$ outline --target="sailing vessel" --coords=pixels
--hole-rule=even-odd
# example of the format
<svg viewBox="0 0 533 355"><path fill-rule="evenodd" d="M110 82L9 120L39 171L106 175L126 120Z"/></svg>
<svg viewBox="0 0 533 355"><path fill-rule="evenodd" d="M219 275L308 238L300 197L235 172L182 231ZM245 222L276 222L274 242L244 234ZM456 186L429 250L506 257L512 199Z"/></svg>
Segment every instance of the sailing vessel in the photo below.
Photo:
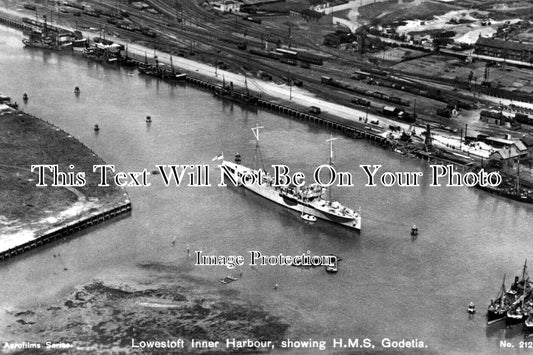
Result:
<svg viewBox="0 0 533 355"><path fill-rule="evenodd" d="M128 46L126 44L124 51L122 51L120 52L119 61L120 65L128 67L134 67L138 65L138 63L133 59L129 56L128 50Z"/></svg>
<svg viewBox="0 0 533 355"><path fill-rule="evenodd" d="M170 67L171 65L170 72L167 70L166 69L164 76L165 79L174 80L179 80L177 81L184 80L187 78L187 74L176 71L174 67L173 60L172 56L170 56Z"/></svg>
<svg viewBox="0 0 533 355"><path fill-rule="evenodd" d="M226 86L224 79L223 82L222 87L214 89L214 95L219 98L229 100L241 104L249 106L257 106L259 102L257 96L251 96L248 89L246 75L245 77L245 84L246 92L244 93L234 90L233 86L233 82L230 82L229 86Z"/></svg>
<svg viewBox="0 0 533 355"><path fill-rule="evenodd" d="M517 201L525 203L533 204L533 192L529 189L523 187L520 183L520 160L518 160L517 167L517 172L516 176L506 175L508 174L503 174L504 180L499 186L495 187L488 186L484 186L480 184L475 185L475 187L493 194ZM478 168L473 171L477 172Z"/></svg>
<svg viewBox="0 0 533 355"><path fill-rule="evenodd" d="M148 63L147 53L145 51L144 62L145 63L140 63L137 68L140 74L151 76L158 76L159 74L156 66L154 66ZM154 54L154 59L156 59L156 57Z"/></svg>
<svg viewBox="0 0 533 355"><path fill-rule="evenodd" d="M520 280L516 280L511 289L516 296L516 300L512 304L506 314L506 325L510 326L524 323L530 311L533 310L532 293L531 283L526 273L527 265L527 258L523 268L522 277Z"/></svg>
<svg viewBox="0 0 533 355"><path fill-rule="evenodd" d="M361 221L360 210L354 210L344 206L340 203L327 198L329 189L323 187L318 184L312 184L308 186L299 187L293 186L274 186L274 178L263 169L256 170L240 164L240 156L237 156L235 163L223 160L221 167L226 175L238 185L242 186L258 195L278 204L299 213L306 210L308 215L352 229L359 231L361 228ZM252 128L256 139L256 150L259 148L259 127ZM332 143L333 139L329 139L330 145L330 164L332 164L333 150ZM253 184L248 181L250 176L253 176Z"/></svg>
<svg viewBox="0 0 533 355"><path fill-rule="evenodd" d="M144 63L140 63L138 66L138 70L140 74L142 74L159 78L172 81L181 81L187 79L187 74L176 71L174 67L173 62L172 56L170 56L170 69L165 68L159 64L158 58L154 52L154 57L155 65L148 64L148 60L145 52L145 58Z"/></svg>
<svg viewBox="0 0 533 355"><path fill-rule="evenodd" d="M84 48L88 47L89 43L88 39L83 37L83 35L81 31L77 30L75 30L73 34L74 34L74 38L72 40L72 46L75 48Z"/></svg>
<svg viewBox="0 0 533 355"><path fill-rule="evenodd" d="M514 301L515 300L515 296L514 292L508 293L505 287L505 276L504 274L503 282L495 301L491 300L491 302L487 310L487 325L490 325L505 319L507 312Z"/></svg>
<svg viewBox="0 0 533 355"><path fill-rule="evenodd" d="M509 186L505 187L501 186L497 187L485 186L479 184L474 186L476 187L493 194L524 203L533 204L533 193L530 191L522 188L516 189L515 187Z"/></svg>

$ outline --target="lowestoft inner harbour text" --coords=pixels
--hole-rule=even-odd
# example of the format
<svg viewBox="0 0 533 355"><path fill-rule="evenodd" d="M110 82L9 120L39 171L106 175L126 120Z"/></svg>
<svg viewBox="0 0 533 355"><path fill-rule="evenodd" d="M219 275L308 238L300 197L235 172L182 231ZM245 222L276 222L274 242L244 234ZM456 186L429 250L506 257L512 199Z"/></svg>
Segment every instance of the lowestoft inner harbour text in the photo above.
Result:
<svg viewBox="0 0 533 355"><path fill-rule="evenodd" d="M159 174L165 186L211 187L210 166L206 164L156 165L156 169L150 173L146 168L140 171L116 171L115 165L93 165L93 173L97 174L99 178L98 187L107 187L113 184L122 187L150 187L149 176ZM245 173L238 173L223 165L218 165L220 173L219 187L246 185L262 184L266 181L274 187L303 186L307 183L305 173L299 171L291 173L290 168L285 165L272 165L273 173L267 180L267 173L263 170L251 170ZM430 165L431 175L429 187L470 187L479 185L485 187L496 187L501 184L502 178L499 172L487 172L483 169L476 172L471 171L464 174L455 170L454 165ZM366 180L365 186L370 187L382 186L387 187L397 186L404 187L419 187L423 172L417 171L403 171L396 172L382 171L382 165L359 165ZM38 180L36 186L41 187L49 186L56 187L84 187L87 183L86 173L82 171L75 171L74 165L69 165L68 171L61 171L58 165L41 165L31 165L31 171L38 173ZM345 187L353 186L353 173L344 171L337 171L332 165L324 164L317 167L313 173L313 183L326 187L334 186Z"/></svg>

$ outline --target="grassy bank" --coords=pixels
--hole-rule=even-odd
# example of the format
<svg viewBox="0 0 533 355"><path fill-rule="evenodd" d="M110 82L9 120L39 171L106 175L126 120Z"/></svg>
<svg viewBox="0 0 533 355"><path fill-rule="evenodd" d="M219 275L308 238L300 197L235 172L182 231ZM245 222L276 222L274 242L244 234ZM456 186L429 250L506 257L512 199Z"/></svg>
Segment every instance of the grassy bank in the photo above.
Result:
<svg viewBox="0 0 533 355"><path fill-rule="evenodd" d="M0 115L0 179L2 183L0 187L0 228L1 234L10 234L21 228L29 228L40 231L48 226L57 226L74 218L80 218L85 213L114 206L125 199L123 190L115 186L104 188L98 186L98 175L92 172L92 165L105 163L88 148L67 133L44 121L21 112L13 111ZM52 174L46 170L48 186L38 188L38 174L31 172L31 166L37 164L57 164L61 171L85 172L87 182L85 186L73 188L55 187L50 186ZM71 170L67 169L71 163L76 167ZM76 209L65 213L75 205Z"/></svg>

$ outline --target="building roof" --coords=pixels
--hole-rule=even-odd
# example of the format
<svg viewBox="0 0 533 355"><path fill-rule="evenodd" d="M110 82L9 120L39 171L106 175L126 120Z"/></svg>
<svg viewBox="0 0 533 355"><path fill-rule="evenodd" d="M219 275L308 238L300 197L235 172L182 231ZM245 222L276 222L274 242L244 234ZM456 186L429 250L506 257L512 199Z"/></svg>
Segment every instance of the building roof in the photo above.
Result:
<svg viewBox="0 0 533 355"><path fill-rule="evenodd" d="M533 146L533 136L524 136L526 137L522 137L520 140L526 147L530 147Z"/></svg>
<svg viewBox="0 0 533 355"><path fill-rule="evenodd" d="M493 143L497 143L501 146L506 146L502 149L508 149L511 147L515 149L520 152L528 151L527 150L527 146L520 140L511 140L502 138L494 137L488 137L484 140L489 144Z"/></svg>
<svg viewBox="0 0 533 355"><path fill-rule="evenodd" d="M526 145L521 141L519 140L515 141L513 143L519 151L526 151L527 149Z"/></svg>
<svg viewBox="0 0 533 355"><path fill-rule="evenodd" d="M533 44L529 43L522 43L514 41L509 41L498 39L483 37L479 37L476 43L476 46L484 46L496 48L512 50L519 51L529 51L533 52Z"/></svg>
<svg viewBox="0 0 533 355"><path fill-rule="evenodd" d="M511 145L515 142L514 141L502 138L494 137L489 137L485 138L486 141L498 143L504 145Z"/></svg>
<svg viewBox="0 0 533 355"><path fill-rule="evenodd" d="M300 14L307 17L320 19L323 15L322 13L308 9L303 9L305 10L300 11Z"/></svg>
<svg viewBox="0 0 533 355"><path fill-rule="evenodd" d="M489 158L492 159L500 159L507 160L512 158L516 158L522 155L521 154L521 153L516 150L518 149L512 149L502 148L496 150L492 153L490 154Z"/></svg>

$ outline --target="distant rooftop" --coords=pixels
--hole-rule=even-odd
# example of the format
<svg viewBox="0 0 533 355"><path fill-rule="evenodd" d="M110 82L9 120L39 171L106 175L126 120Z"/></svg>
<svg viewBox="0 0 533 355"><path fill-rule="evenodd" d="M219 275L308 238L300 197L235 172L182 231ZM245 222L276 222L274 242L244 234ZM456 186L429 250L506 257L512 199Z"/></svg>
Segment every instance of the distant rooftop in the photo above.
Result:
<svg viewBox="0 0 533 355"><path fill-rule="evenodd" d="M305 10L301 10L300 13L303 17L304 16L312 18L316 18L318 19L325 15L322 14L322 13L308 9L303 9Z"/></svg>
<svg viewBox="0 0 533 355"><path fill-rule="evenodd" d="M524 144L525 145L529 147L533 146L533 136L526 136L520 139Z"/></svg>
<svg viewBox="0 0 533 355"><path fill-rule="evenodd" d="M496 137L487 137L486 140L489 141L500 143L506 145L511 145L515 142L514 141L502 138Z"/></svg>
<svg viewBox="0 0 533 355"><path fill-rule="evenodd" d="M506 49L517 51L529 51L533 52L533 43L522 43L513 41L509 41L484 37L479 37L476 43L478 45L497 48Z"/></svg>

